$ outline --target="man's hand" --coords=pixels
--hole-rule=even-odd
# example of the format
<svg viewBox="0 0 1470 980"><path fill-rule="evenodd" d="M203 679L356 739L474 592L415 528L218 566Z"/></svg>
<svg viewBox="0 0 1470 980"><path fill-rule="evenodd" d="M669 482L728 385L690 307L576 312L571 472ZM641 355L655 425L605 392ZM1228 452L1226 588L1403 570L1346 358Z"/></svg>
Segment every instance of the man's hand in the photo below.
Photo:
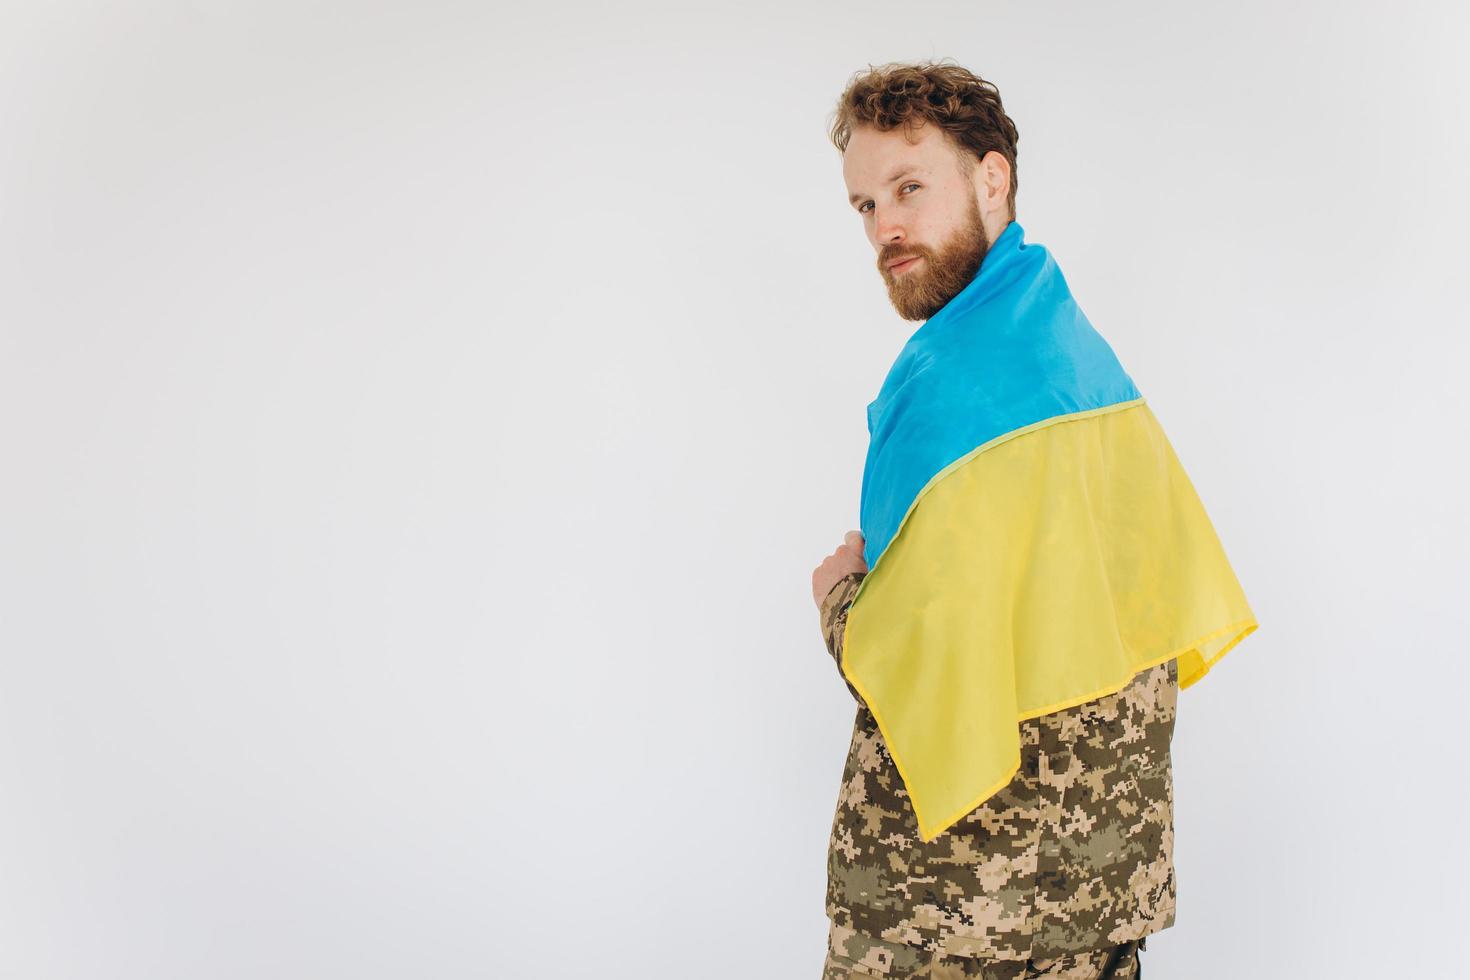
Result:
<svg viewBox="0 0 1470 980"><path fill-rule="evenodd" d="M868 569L863 557L864 539L858 530L850 530L845 535L844 542L813 571L812 584L814 600L819 607L834 585L845 576L854 572L866 572Z"/></svg>

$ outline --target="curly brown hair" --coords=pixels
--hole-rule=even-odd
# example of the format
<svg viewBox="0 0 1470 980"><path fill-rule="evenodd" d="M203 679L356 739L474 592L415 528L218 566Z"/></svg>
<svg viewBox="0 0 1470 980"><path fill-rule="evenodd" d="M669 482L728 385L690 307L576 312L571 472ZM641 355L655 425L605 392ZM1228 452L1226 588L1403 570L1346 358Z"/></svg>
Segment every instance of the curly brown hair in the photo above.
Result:
<svg viewBox="0 0 1470 980"><path fill-rule="evenodd" d="M1005 113L997 87L948 59L918 63L890 63L856 72L839 98L830 130L831 141L844 154L855 126L866 124L884 132L903 126L907 133L926 122L936 123L959 152L961 171L969 177L976 162L993 149L1009 162L1011 174L1007 202L1011 220L1015 220L1017 187L1016 160L1019 136L1014 121Z"/></svg>

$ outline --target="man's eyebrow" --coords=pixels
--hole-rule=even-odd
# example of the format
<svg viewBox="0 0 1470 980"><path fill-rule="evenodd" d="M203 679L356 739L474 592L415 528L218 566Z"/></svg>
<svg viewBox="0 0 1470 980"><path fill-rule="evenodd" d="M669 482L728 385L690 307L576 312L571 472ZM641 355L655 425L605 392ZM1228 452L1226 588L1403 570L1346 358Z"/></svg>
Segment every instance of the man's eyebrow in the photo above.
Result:
<svg viewBox="0 0 1470 980"><path fill-rule="evenodd" d="M926 172L922 167L909 165L901 168L886 179L883 183L886 185L891 184L903 177L913 174L918 174ZM849 204L855 203L859 198L867 196L860 192L849 195Z"/></svg>

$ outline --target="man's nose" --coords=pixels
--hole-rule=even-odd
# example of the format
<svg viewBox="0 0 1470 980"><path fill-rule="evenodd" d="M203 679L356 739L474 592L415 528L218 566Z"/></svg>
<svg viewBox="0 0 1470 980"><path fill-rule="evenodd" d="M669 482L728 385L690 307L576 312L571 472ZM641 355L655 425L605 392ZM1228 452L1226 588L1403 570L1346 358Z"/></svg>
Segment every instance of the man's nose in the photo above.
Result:
<svg viewBox="0 0 1470 980"><path fill-rule="evenodd" d="M875 227L875 238L881 244L895 244L901 242L904 237L904 231L901 225L896 221L886 217L880 213L876 218Z"/></svg>

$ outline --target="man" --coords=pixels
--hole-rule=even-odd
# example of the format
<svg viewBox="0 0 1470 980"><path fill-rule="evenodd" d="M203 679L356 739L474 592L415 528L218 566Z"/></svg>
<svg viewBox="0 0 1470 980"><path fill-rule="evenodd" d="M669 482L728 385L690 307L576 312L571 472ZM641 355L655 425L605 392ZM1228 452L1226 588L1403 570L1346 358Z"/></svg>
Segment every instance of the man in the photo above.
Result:
<svg viewBox="0 0 1470 980"><path fill-rule="evenodd" d="M823 980L857 977L1138 978L1144 938L1174 923L1173 800L1170 750L1178 685L1177 663L1171 660L1140 670L1123 689L1091 701L1020 722L1021 764L1012 781L932 841L922 839L908 792L869 707L851 682L846 683L858 706L829 843L826 911L831 921ZM840 99L831 137L842 155L846 192L873 248L893 306L906 321L930 319L975 278L991 246L1015 219L1017 133L993 85L952 64L886 65L855 77ZM813 571L812 585L827 648L841 671L847 611L867 571L862 533L850 530L844 542Z"/></svg>

